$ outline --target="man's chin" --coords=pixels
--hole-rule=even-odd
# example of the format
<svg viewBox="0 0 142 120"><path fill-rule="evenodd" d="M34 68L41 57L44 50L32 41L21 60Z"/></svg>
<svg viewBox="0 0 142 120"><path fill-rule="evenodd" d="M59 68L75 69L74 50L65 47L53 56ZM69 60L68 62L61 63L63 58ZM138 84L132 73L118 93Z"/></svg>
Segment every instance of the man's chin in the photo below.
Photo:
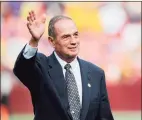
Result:
<svg viewBox="0 0 142 120"><path fill-rule="evenodd" d="M73 61L77 56L77 54L66 54L66 60L69 62Z"/></svg>
<svg viewBox="0 0 142 120"><path fill-rule="evenodd" d="M78 54L68 54L68 58L72 58L70 59L77 57Z"/></svg>

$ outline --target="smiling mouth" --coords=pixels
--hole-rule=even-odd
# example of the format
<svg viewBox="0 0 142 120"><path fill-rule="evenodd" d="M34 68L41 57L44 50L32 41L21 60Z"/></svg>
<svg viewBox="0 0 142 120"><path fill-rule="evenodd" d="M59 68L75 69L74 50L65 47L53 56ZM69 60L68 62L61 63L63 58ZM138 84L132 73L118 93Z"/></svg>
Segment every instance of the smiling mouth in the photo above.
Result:
<svg viewBox="0 0 142 120"><path fill-rule="evenodd" d="M76 49L76 47L72 48L68 48L71 49Z"/></svg>
<svg viewBox="0 0 142 120"><path fill-rule="evenodd" d="M71 47L68 49L76 49L78 47Z"/></svg>

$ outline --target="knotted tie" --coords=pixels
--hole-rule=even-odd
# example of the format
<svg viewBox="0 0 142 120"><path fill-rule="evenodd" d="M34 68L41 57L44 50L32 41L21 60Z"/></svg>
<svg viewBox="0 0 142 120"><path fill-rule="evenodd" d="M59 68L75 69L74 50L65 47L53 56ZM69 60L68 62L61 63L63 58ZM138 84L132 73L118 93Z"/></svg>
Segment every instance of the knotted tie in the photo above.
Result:
<svg viewBox="0 0 142 120"><path fill-rule="evenodd" d="M80 111L81 107L80 102L79 94L77 86L74 75L73 74L70 70L71 66L70 64L66 64L64 68L66 69L65 76L67 88L68 94L68 99L70 107L70 111L73 118L73 120L80 120Z"/></svg>

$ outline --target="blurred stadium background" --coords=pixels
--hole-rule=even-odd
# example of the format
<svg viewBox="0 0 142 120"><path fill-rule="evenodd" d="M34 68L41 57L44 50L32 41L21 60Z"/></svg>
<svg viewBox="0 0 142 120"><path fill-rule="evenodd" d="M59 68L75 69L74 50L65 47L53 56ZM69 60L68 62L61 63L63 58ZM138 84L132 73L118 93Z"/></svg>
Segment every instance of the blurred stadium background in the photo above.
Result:
<svg viewBox="0 0 142 120"><path fill-rule="evenodd" d="M79 56L82 58L92 62L96 64L104 69L106 74L106 80L111 106L115 120L141 120L141 2L1 2L1 120L33 120L31 100L30 95L28 89L21 84L17 78L13 75L12 70L15 61L17 56L23 47L30 39L30 35L26 26L26 18L29 10L35 10L39 17L43 13L47 13L47 20L46 25L48 26L49 19L55 15L61 14L69 16L75 21L77 25L80 32L81 38L81 48ZM49 55L53 50L49 44L47 39L48 37L47 30L46 26L46 31L39 46L39 51L45 53L43 54Z"/></svg>

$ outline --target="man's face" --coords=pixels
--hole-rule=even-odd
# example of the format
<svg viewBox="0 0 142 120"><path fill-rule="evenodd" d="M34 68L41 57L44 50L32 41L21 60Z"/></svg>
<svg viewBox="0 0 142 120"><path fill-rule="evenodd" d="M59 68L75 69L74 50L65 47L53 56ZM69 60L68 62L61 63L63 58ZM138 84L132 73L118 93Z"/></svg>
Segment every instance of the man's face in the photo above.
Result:
<svg viewBox="0 0 142 120"><path fill-rule="evenodd" d="M77 28L75 24L72 20L67 19L64 19L57 21L54 26L56 37L55 41L54 39L54 44L55 50L60 56L68 59L69 58L74 58L78 55L79 49L79 43L80 45L79 38L79 34Z"/></svg>

